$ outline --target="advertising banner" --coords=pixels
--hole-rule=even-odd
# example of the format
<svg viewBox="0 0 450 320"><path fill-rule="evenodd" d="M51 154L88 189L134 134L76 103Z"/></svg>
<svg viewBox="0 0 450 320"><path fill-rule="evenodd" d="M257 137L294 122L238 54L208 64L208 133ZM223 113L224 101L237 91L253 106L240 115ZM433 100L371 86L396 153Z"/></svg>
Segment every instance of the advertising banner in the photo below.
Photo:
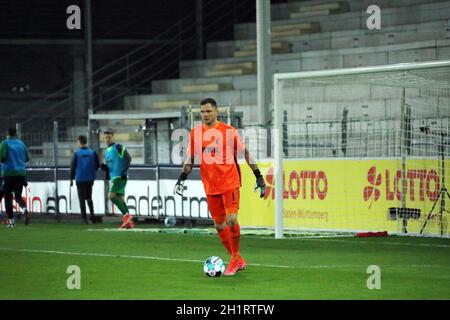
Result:
<svg viewBox="0 0 450 320"><path fill-rule="evenodd" d="M401 161L390 159L328 159L324 160L301 160L284 161L284 179L283 188L284 208L283 219L284 227L290 228L336 230L401 231L402 219L394 219L389 213L389 208L402 207L402 190L405 189L406 207L420 210L420 215L408 219L408 232L418 233L437 198L441 189L440 160L424 159L410 159L406 161L405 179L402 181ZM240 221L242 225L260 227L274 227L274 191L273 162L262 162L260 167L266 179L267 191L263 200L259 199L255 193L251 192L255 184L255 178L246 165L242 165L243 170L243 185L241 199ZM433 216L429 223L429 228L437 228L438 216ZM439 202L434 212L439 211ZM447 159L446 166L450 164Z"/></svg>

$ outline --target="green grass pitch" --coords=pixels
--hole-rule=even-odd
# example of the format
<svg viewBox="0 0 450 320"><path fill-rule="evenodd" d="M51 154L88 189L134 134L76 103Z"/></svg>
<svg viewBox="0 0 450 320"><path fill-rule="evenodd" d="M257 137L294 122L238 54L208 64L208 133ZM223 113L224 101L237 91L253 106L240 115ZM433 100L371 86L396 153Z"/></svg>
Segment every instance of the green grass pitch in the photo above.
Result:
<svg viewBox="0 0 450 320"><path fill-rule="evenodd" d="M203 260L212 255L221 256L227 264L228 258L217 235L172 234L125 231L121 232L107 232L99 229L117 227L111 224L88 226L73 224L41 224L20 225L13 229L0 228L0 299L170 299L178 300L201 299L232 299L236 300L267 299L450 299L450 239L402 237L376 238L327 238L275 240L267 237L243 236L241 240L241 252L249 264L248 269L231 277L207 278L203 272ZM69 265L79 266L81 271L81 290L68 290L66 284L69 276L66 272ZM367 289L367 280L371 274L366 273L369 265L378 265L381 271L381 289Z"/></svg>

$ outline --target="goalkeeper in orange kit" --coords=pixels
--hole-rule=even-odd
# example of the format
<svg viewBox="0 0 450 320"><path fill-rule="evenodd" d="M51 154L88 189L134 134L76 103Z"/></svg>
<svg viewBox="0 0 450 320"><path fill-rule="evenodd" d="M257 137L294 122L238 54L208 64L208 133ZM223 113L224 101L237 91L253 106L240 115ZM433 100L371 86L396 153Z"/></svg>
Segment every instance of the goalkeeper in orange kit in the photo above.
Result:
<svg viewBox="0 0 450 320"><path fill-rule="evenodd" d="M195 161L200 161L200 173L207 198L208 208L214 221L215 226L222 243L231 256L230 262L224 275L230 276L241 270L245 269L246 263L239 252L240 240L240 228L237 218L239 207L239 201L241 182L241 173L237 158L240 153L244 153L246 161L253 171L256 178L256 189L260 187L260 197L264 196L266 189L264 179L238 134L235 128L217 120L219 110L216 101L210 97L201 101L201 110L202 124L192 129L189 137L188 156L180 176L175 186L174 193L182 195L185 181L192 170Z"/></svg>

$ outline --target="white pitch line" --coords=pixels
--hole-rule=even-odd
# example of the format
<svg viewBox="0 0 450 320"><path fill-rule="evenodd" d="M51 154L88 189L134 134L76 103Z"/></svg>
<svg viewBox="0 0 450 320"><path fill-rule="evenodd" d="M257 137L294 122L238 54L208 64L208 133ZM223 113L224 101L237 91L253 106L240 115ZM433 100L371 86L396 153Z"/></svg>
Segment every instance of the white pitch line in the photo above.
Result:
<svg viewBox="0 0 450 320"><path fill-rule="evenodd" d="M186 259L168 258L148 256L124 255L107 254L97 253L91 253L69 252L61 251L45 250L23 249L0 248L0 251L24 252L31 253L57 254L62 255L90 256L99 257L127 258L132 259L154 260L163 261L186 262L203 263L204 261L200 260ZM249 266L253 266L275 268L295 269L299 267L291 266L275 265L253 264L248 264ZM321 266L306 266L308 267L319 267ZM345 266L348 267L353 267L351 266ZM331 265L327 267L332 267Z"/></svg>
<svg viewBox="0 0 450 320"><path fill-rule="evenodd" d="M122 255L109 254L95 253L90 253L70 252L60 251L46 250L24 249L20 249L0 248L0 252L1 251L26 252L33 253L59 254L60 255L70 255L85 256L104 257L125 258L136 259L157 260L164 261L187 262L203 262L199 260L182 259L170 258L155 257L147 256Z"/></svg>
<svg viewBox="0 0 450 320"><path fill-rule="evenodd" d="M168 258L148 256L124 255L93 253L68 252L64 251L43 250L31 249L20 249L4 248L0 248L0 251L20 252L31 253L56 254L63 255L84 256L103 257L122 258L146 260L168 261L177 262L184 262L203 263L204 261L200 260L186 259ZM250 266L270 268L293 269L330 269L337 268L335 269L356 268L366 268L366 265L319 265L293 266L277 265L255 264L247 264ZM382 267L407 267L418 268L422 267L426 268L431 267L443 267L440 265L385 265Z"/></svg>

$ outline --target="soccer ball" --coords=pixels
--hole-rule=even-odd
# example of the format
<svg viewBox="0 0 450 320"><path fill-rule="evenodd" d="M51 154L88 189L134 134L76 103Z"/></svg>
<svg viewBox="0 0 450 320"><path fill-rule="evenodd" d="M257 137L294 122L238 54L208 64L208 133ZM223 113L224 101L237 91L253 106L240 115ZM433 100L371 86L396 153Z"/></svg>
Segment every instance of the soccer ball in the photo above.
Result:
<svg viewBox="0 0 450 320"><path fill-rule="evenodd" d="M216 256L210 256L204 263L204 270L205 274L209 277L217 277L221 276L224 272L225 270L225 266L221 258L220 258Z"/></svg>
<svg viewBox="0 0 450 320"><path fill-rule="evenodd" d="M174 227L176 224L176 218L172 216L170 216L165 218L164 223L166 227Z"/></svg>

